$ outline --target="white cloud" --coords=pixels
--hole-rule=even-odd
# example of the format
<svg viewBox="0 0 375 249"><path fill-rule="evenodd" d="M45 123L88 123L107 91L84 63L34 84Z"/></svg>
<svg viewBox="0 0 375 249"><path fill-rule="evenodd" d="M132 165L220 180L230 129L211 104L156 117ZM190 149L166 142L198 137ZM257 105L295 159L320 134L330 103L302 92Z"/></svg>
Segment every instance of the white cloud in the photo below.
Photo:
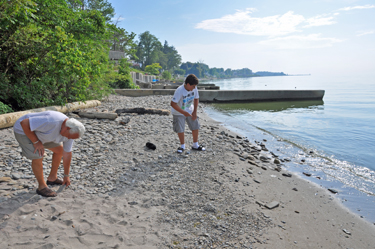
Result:
<svg viewBox="0 0 375 249"><path fill-rule="evenodd" d="M249 16L255 9L249 8L243 11L239 10L233 15L226 15L222 17L217 19L213 19L205 20L197 24L194 28L201 29L223 33L230 33L250 35L261 36L276 36L285 35L296 32L301 31L297 29L298 25L305 21L305 18L301 15L297 15L290 11L282 15L277 15L260 18Z"/></svg>
<svg viewBox="0 0 375 249"><path fill-rule="evenodd" d="M361 36L375 34L375 31L373 30L371 31L366 31L358 32L357 36Z"/></svg>
<svg viewBox="0 0 375 249"><path fill-rule="evenodd" d="M297 35L270 39L263 41L259 42L259 44L264 45L271 46L272 48L281 49L304 49L319 48L330 47L335 43L341 42L343 41L335 38L325 38L321 37L321 34L311 34L306 36L302 35Z"/></svg>
<svg viewBox="0 0 375 249"><path fill-rule="evenodd" d="M375 5L371 5L367 4L369 5L359 6L347 7L339 9L339 11L348 11L356 9L368 9L375 8Z"/></svg>
<svg viewBox="0 0 375 249"><path fill-rule="evenodd" d="M110 20L113 22L120 22L126 19L121 16L117 16L119 17L114 17Z"/></svg>
<svg viewBox="0 0 375 249"><path fill-rule="evenodd" d="M315 17L307 19L306 22L309 24L303 27L323 26L326 25L331 25L337 23L333 20L334 18L333 16L325 17L320 15Z"/></svg>
<svg viewBox="0 0 375 249"><path fill-rule="evenodd" d="M222 33L231 33L247 35L276 37L286 35L297 32L301 32L301 29L297 28L302 24L307 23L303 28L318 26L330 25L335 24L334 18L338 13L331 15L320 15L306 19L304 16L296 14L292 11L288 11L286 14L264 17L252 17L251 14L256 10L251 8L244 10L239 10L234 14L222 16L221 18L204 20L195 26L196 29L202 29Z"/></svg>

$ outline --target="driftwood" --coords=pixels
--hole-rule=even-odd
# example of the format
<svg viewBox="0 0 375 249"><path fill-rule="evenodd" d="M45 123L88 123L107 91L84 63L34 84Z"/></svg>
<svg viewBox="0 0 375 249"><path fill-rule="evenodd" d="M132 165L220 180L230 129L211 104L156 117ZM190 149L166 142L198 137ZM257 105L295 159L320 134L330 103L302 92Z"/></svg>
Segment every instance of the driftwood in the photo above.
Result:
<svg viewBox="0 0 375 249"><path fill-rule="evenodd" d="M132 113L145 114L149 114L166 115L170 115L170 111L168 110L163 109L145 108L131 108L127 109L118 109L115 111L117 114L124 113Z"/></svg>
<svg viewBox="0 0 375 249"><path fill-rule="evenodd" d="M93 119L97 118L98 119L109 119L113 120L117 118L118 116L118 114L117 113L93 112L80 112L77 114L81 117Z"/></svg>
<svg viewBox="0 0 375 249"><path fill-rule="evenodd" d="M101 102L97 100L89 100L91 101L69 103L63 106L53 106L35 109L33 109L25 111L16 112L5 114L0 115L0 129L9 127L13 126L16 121L21 117L26 114L31 113L47 111L58 111L64 113L69 112L73 112L74 110L99 106Z"/></svg>

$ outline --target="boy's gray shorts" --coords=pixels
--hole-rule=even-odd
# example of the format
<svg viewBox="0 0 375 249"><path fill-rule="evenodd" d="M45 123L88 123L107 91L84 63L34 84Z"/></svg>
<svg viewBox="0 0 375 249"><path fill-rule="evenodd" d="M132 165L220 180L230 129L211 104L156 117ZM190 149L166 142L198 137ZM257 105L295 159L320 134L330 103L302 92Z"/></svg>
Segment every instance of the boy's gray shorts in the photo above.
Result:
<svg viewBox="0 0 375 249"><path fill-rule="evenodd" d="M22 151L21 155L26 157L27 158L32 160L37 159L43 158L43 156L40 156L38 152L34 153L35 148L34 147L32 141L25 135L14 133L15 137L19 144L22 149ZM57 147L62 145L62 143L47 142L49 143L43 143L44 148L52 148Z"/></svg>
<svg viewBox="0 0 375 249"><path fill-rule="evenodd" d="M185 121L187 122L189 129L193 131L194 130L200 129L199 117L198 116L196 120L192 120L192 117L186 117L182 115L173 115L173 131L177 133L181 133L185 131Z"/></svg>

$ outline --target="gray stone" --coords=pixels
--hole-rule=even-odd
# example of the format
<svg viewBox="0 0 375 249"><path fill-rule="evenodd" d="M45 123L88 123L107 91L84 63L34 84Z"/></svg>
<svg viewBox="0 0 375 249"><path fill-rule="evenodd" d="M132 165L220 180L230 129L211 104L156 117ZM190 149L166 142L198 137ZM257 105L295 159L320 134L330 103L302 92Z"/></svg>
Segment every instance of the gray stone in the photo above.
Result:
<svg viewBox="0 0 375 249"><path fill-rule="evenodd" d="M279 202L275 201L273 201L265 205L268 209L272 209L278 207L279 206Z"/></svg>
<svg viewBox="0 0 375 249"><path fill-rule="evenodd" d="M21 178L19 174L15 173L14 173L11 175L12 179L17 180Z"/></svg>

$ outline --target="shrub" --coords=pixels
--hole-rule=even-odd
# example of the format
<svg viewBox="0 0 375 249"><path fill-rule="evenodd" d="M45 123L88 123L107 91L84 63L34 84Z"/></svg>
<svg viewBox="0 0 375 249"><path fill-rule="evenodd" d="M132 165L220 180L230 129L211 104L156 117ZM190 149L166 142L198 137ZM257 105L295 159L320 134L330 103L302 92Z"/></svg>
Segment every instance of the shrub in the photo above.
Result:
<svg viewBox="0 0 375 249"><path fill-rule="evenodd" d="M139 87L133 83L133 81L130 72L130 65L132 65L126 61L128 60L124 58L122 59L121 59L119 64L118 67L118 73L115 73L113 70L110 74L109 81L111 83L109 83L112 88L129 89L138 89Z"/></svg>
<svg viewBox="0 0 375 249"><path fill-rule="evenodd" d="M0 103L0 114L10 113L13 112L12 108L5 104L1 102Z"/></svg>
<svg viewBox="0 0 375 249"><path fill-rule="evenodd" d="M170 80L172 77L171 73L168 71L163 71L162 76L162 78L166 80Z"/></svg>

